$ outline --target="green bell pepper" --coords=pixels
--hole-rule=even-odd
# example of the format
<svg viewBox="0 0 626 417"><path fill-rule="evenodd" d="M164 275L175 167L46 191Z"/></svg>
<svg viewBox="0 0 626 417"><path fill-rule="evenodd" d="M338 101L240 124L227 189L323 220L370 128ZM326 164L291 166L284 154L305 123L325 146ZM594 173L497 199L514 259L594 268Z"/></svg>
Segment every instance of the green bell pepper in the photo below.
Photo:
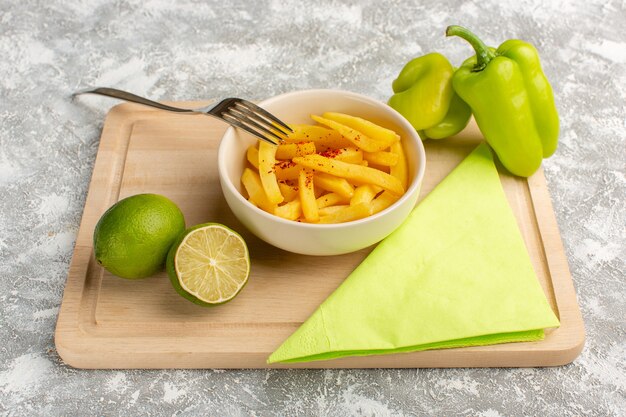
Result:
<svg viewBox="0 0 626 417"><path fill-rule="evenodd" d="M472 113L470 108L460 97L456 92L453 92L448 112L442 121L436 125L426 129L422 132L424 137L431 139L442 139L456 134L463 130L467 125Z"/></svg>
<svg viewBox="0 0 626 417"><path fill-rule="evenodd" d="M531 44L518 40L507 40L496 50L487 47L475 34L460 26L449 26L446 32L446 36L458 36L468 41L476 51L476 55L466 60L455 73L452 80L454 89L471 108L477 123L486 140L493 149L504 166L513 174L525 177L532 175L539 167L543 158L551 156L556 150L559 131L559 121L551 87L542 71L537 51Z"/></svg>
<svg viewBox="0 0 626 417"><path fill-rule="evenodd" d="M388 104L406 118L418 132L437 125L444 119L448 112L453 94L451 79L454 73L453 67L445 57L438 53L431 53L414 59L405 65L398 76L393 82L392 87L395 94L390 98Z"/></svg>

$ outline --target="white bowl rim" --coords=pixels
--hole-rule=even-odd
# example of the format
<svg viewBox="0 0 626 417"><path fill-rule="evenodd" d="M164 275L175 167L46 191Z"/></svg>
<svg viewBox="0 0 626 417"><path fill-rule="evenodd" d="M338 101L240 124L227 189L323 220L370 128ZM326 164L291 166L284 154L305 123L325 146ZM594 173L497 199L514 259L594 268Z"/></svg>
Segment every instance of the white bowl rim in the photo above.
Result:
<svg viewBox="0 0 626 417"><path fill-rule="evenodd" d="M294 95L336 93L356 98L374 105L386 105L388 111L397 118L397 122L410 132L421 151L418 157L419 166L416 174L411 178L412 184L398 200L383 210L370 216L349 222L326 224L299 222L285 219L267 212L257 207L244 198L240 191L236 189L226 172L226 167L219 162L227 157L221 142L227 134L234 134L234 127L228 127L221 139L218 151L218 167L219 175L226 180L224 182L229 189L242 203L269 220L292 226L315 229L336 229L349 228L374 221L400 205L421 186L425 170L426 159L424 146L421 139L411 124L396 110L382 102L361 94L339 89L309 89L307 90L300 90L284 93L259 102L258 105L262 107L271 104L275 101L284 99Z"/></svg>

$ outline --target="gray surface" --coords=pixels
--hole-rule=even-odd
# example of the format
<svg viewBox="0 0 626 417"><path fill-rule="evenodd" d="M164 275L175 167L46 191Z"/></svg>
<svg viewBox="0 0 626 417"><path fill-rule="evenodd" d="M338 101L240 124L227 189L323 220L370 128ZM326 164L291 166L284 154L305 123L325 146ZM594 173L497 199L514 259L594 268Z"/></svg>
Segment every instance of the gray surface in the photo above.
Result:
<svg viewBox="0 0 626 417"><path fill-rule="evenodd" d="M0 371L0 415L121 415L132 414L169 415L463 415L482 416L527 415L624 415L626 407L625 273L626 37L622 29L626 19L625 3L600 1L579 3L531 1L436 2L432 5L369 1L351 5L325 1L319 6L277 2L197 4L165 0L141 1L38 2L1 0L0 5ZM583 353L572 365L551 369L256 371L79 371L62 364L54 349L53 332L105 114L114 101L88 97L73 105L66 97L77 88L94 85L118 86L159 99L202 99L231 95L257 99L303 88L343 88L385 100L390 92L390 83L406 60L432 50L442 50L457 64L470 52L466 44L442 36L445 26L456 22L474 29L492 44L515 36L535 43L542 54L544 68L555 89L562 122L560 149L543 164L589 336Z"/></svg>

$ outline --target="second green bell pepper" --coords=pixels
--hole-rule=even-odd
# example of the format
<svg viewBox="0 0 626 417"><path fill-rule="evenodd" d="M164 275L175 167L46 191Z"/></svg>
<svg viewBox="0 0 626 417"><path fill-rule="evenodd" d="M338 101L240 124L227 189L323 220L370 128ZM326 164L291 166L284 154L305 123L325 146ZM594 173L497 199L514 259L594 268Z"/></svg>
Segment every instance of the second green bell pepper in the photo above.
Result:
<svg viewBox="0 0 626 417"><path fill-rule="evenodd" d="M392 87L395 94L390 98L388 104L404 116L412 125L418 131L432 127L440 123L448 112L453 92L451 80L454 72L453 68L447 59L439 53L429 53L429 54L413 59L404 66L397 78L393 82Z"/></svg>
<svg viewBox="0 0 626 417"><path fill-rule="evenodd" d="M389 99L389 105L403 115L413 126L417 131L422 139L442 139L456 134L465 128L471 116L471 108L452 90L452 76L455 70L444 56L438 53L432 53L410 60L402 70L392 86L395 94Z"/></svg>
<svg viewBox="0 0 626 417"><path fill-rule="evenodd" d="M453 92L448 111L443 120L436 125L422 131L424 137L431 139L442 139L456 134L463 130L467 125L472 113L470 108L459 96L456 92Z"/></svg>
<svg viewBox="0 0 626 417"><path fill-rule="evenodd" d="M466 60L453 76L453 88L471 108L477 123L486 140L493 149L504 166L513 174L525 177L532 175L539 167L543 158L553 154L557 146L559 127L559 121L551 87L542 71L536 49L528 43L518 40L505 41L496 51L487 47L478 37L468 30L459 26L450 26L445 33L449 36L458 36L468 41L476 51L476 55Z"/></svg>

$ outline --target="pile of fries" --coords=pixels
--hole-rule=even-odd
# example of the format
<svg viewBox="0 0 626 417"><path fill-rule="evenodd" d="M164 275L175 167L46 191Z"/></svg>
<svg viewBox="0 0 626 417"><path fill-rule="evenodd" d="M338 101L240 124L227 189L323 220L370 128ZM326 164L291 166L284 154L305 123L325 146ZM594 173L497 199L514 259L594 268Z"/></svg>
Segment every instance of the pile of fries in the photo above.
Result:
<svg viewBox="0 0 626 417"><path fill-rule="evenodd" d="M408 176L406 159L399 136L395 132L363 119L345 114L328 112L320 116L310 116L320 125L290 125L294 132L278 147L262 141L247 149L247 159L250 166L244 169L241 180L250 202L265 211L289 220L311 223L340 223L360 219L379 212L394 203L406 191Z"/></svg>

